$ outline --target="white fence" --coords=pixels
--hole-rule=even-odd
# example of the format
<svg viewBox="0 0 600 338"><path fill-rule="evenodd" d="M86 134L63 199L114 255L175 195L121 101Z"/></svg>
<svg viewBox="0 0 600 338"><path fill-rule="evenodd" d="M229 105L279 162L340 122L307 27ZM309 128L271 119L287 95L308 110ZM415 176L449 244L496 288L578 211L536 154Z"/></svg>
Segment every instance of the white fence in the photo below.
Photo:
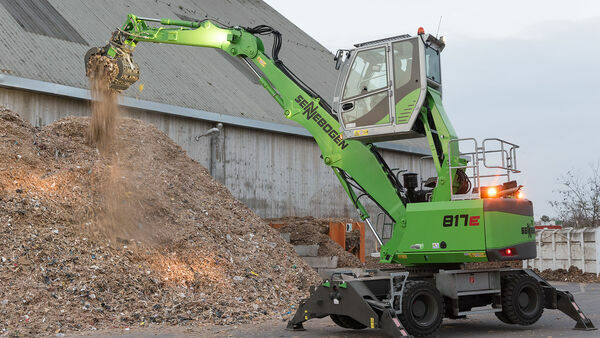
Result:
<svg viewBox="0 0 600 338"><path fill-rule="evenodd" d="M524 261L523 263L524 267L536 268L540 270L550 269L554 270L559 269L569 269L570 266L576 266L584 272L594 273L600 277L600 228L582 228L580 229L568 228L563 229L548 229L536 230L537 258Z"/></svg>

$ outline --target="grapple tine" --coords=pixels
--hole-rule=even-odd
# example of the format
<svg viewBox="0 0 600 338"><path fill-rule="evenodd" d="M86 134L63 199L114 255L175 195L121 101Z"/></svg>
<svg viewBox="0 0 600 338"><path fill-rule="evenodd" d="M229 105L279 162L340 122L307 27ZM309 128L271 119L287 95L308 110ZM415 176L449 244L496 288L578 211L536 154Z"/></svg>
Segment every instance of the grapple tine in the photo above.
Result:
<svg viewBox="0 0 600 338"><path fill-rule="evenodd" d="M131 59L131 53L127 50L118 50L121 52L114 57L107 56L107 53L110 47L106 46L104 47L92 47L85 55L84 59L86 71L86 76L90 76L92 70L93 70L100 66L105 67L105 71L111 75L108 77L109 83L109 88L120 92L127 89L139 79L139 66Z"/></svg>

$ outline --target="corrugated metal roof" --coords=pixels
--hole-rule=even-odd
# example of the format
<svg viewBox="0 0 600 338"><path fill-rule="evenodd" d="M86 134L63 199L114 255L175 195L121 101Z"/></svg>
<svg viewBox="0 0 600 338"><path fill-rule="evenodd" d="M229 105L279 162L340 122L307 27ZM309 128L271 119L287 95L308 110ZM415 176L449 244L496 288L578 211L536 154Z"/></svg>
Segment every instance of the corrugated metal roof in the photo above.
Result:
<svg viewBox="0 0 600 338"><path fill-rule="evenodd" d="M200 19L207 18L215 19L225 24L248 26L267 24L282 32L283 44L280 56L293 71L325 99L330 101L337 78L332 53L265 3L257 0L196 1L190 0L138 0L126 1L116 0L94 1L68 0L47 0L90 46L102 46L106 44L111 32L122 25L128 13L146 17L175 17L182 16ZM136 49L134 58L141 68L140 84L144 84L144 90L140 93L136 86L127 90L124 94L129 97L263 121L297 126L294 122L285 119L280 108L256 81L242 73L235 65L236 60L229 60L219 51L206 48L153 44L140 44ZM0 4L0 23L3 33L0 37L0 71L16 76L82 88L88 87L84 69L83 57L89 46L29 32L22 28L5 7ZM401 142L416 148L429 149L422 139ZM271 38L263 39L267 51L271 51Z"/></svg>
<svg viewBox="0 0 600 338"><path fill-rule="evenodd" d="M87 45L87 43L79 34L51 4L46 0L22 0L18 1L8 0L0 0L1 5L6 8L16 22L25 30L29 32Z"/></svg>

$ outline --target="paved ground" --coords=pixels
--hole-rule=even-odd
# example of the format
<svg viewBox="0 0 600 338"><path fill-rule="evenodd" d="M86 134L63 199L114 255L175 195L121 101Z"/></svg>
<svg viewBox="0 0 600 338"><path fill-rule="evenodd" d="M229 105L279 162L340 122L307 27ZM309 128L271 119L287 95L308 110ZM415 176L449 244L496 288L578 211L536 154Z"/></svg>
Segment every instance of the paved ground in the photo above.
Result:
<svg viewBox="0 0 600 338"><path fill-rule="evenodd" d="M121 336L133 338L152 336L157 337L203 336L234 337L315 337L319 336L336 337L385 337L381 331L375 330L364 330L356 331L342 329L333 324L329 318L325 318L318 320L312 320L304 324L307 331L291 332L285 330L285 322L277 321L269 321L264 323L229 326L186 327L164 328L159 327L127 331L121 330L115 330L96 332L93 335L108 336ZM502 323L492 314L474 315L462 320L451 320L445 319L439 332L435 337L546 337L600 337L600 330L588 332L572 330L575 322L557 310L545 310L542 319L532 326L526 327L509 325ZM600 283L585 284L552 282L553 286L573 293L577 302L587 316L593 321L595 325L600 326Z"/></svg>

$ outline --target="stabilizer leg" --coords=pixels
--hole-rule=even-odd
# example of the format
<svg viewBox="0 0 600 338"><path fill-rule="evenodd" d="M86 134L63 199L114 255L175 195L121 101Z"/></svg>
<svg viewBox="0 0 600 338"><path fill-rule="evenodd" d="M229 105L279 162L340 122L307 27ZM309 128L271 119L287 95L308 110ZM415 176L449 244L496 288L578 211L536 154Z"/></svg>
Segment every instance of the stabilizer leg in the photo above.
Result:
<svg viewBox="0 0 600 338"><path fill-rule="evenodd" d="M581 330L589 331L598 329L594 325L589 318L587 318L576 303L573 296L570 292L566 291L556 290L555 288L556 296L556 308L562 312L566 314L577 322L574 329Z"/></svg>
<svg viewBox="0 0 600 338"><path fill-rule="evenodd" d="M537 279L543 288L545 296L545 308L550 309L557 309L564 313L577 322L573 329L590 331L597 329L588 317L584 314L576 303L572 294L567 291L558 290L552 286L545 280L530 269L523 270L529 275Z"/></svg>

